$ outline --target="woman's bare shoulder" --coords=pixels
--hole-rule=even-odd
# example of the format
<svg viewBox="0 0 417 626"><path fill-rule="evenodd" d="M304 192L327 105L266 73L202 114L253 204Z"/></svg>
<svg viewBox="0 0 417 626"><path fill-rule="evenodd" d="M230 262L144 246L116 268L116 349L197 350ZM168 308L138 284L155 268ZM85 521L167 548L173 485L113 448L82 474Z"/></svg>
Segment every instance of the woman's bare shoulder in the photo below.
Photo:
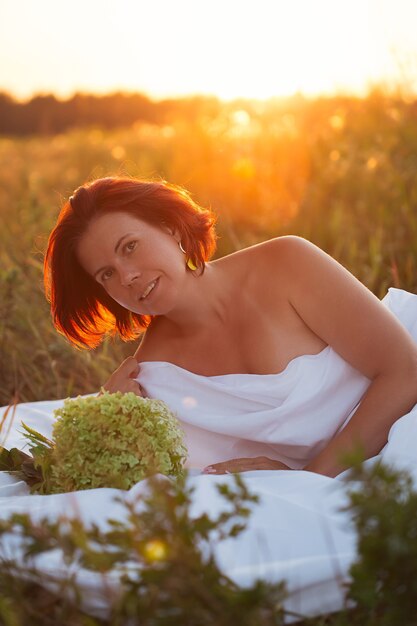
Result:
<svg viewBox="0 0 417 626"><path fill-rule="evenodd" d="M308 246L314 246L309 241L299 236L293 235L285 235L275 237L259 243L252 245L229 254L215 261L225 267L229 267L239 266L246 269L253 267L257 269L258 264L273 262L285 261L286 255L293 250L296 251Z"/></svg>
<svg viewBox="0 0 417 626"><path fill-rule="evenodd" d="M264 260L270 260L274 258L278 260L280 255L284 255L289 252L305 249L311 247L318 248L305 238L297 235L282 235L264 241L242 249L225 257L224 260L235 257L237 260L239 257L252 260L257 259L261 262Z"/></svg>
<svg viewBox="0 0 417 626"><path fill-rule="evenodd" d="M250 289L256 286L263 288L267 283L270 292L274 287L279 288L280 293L284 296L286 280L290 277L290 268L296 258L303 256L308 249L316 246L304 238L294 235L284 235L270 239L243 249L229 255L223 259L225 269L229 266L236 276L241 275L241 279L245 284L251 285Z"/></svg>
<svg viewBox="0 0 417 626"><path fill-rule="evenodd" d="M311 247L317 247L305 238L297 235L282 235L270 239L250 247L246 250L251 250L253 254L258 256L261 259L272 260L270 259L285 260L285 255L294 251L301 251L304 249Z"/></svg>
<svg viewBox="0 0 417 626"><path fill-rule="evenodd" d="M284 297L289 297L289 291L301 268L307 274L312 260L319 259L325 265L330 265L335 262L330 255L310 241L298 235L285 235L273 238L247 249L248 270L252 269L257 281L262 283L267 282L269 290L277 291Z"/></svg>

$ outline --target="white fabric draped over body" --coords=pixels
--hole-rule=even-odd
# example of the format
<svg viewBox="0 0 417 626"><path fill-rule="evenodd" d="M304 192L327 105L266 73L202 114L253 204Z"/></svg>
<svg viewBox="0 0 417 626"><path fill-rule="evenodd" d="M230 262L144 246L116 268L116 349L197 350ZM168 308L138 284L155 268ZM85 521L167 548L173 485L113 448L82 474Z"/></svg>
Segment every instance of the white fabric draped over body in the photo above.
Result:
<svg viewBox="0 0 417 626"><path fill-rule="evenodd" d="M293 469L302 469L326 444L344 424L368 387L370 381L344 361L331 347L327 345L319 354L299 356L292 360L282 373L267 375L245 374L232 374L207 377L195 374L170 363L160 362L143 362L138 380L148 397L159 398L165 401L181 420L190 453L186 467L202 469L205 465L233 458L263 455L283 462Z"/></svg>
<svg viewBox="0 0 417 626"><path fill-rule="evenodd" d="M345 593L342 583L349 581L348 570L356 555L356 536L349 512L339 511L347 502L347 485L343 480L347 472L331 478L302 470L350 420L370 382L327 345L319 354L298 356L289 363L283 372L268 375L234 374L207 377L195 374L168 362L142 362L138 379L147 396L164 400L177 415L185 432L189 455L186 466L190 469L189 481L195 488L193 499L193 515L199 515L204 511L213 514L227 505L215 488L215 484L234 480L230 475L202 475L199 470L209 464L240 457L266 456L282 461L296 471L278 470L251 471L242 474L250 490L260 496L260 503L253 506L247 529L238 537L215 545L216 557L224 572L240 585L250 585L259 577L275 583L285 578L290 595L284 606L309 617L342 608ZM63 514L80 516L86 524L94 522L104 529L108 518L125 519L125 510L113 501L115 495L132 498L146 491L147 481L142 481L127 492L111 489L99 489L47 496L31 496L26 485L7 474L0 473L0 518L6 519L13 511L27 511L36 519L46 516L52 520ZM408 468L417 483L417 406L394 423L390 432L388 442L379 455L365 462L371 464L381 457L393 466ZM63 400L19 404L11 429L2 446L25 448L25 440L19 432L21 420L50 437L54 420L53 410L63 405ZM392 287L383 301L417 341L417 296ZM93 614L105 617L110 599L99 575L79 569L78 579L84 591L83 608ZM58 553L37 560L38 567L62 577L68 573ZM1 547L2 553L19 555L17 541L3 537ZM117 576L111 582L117 590Z"/></svg>

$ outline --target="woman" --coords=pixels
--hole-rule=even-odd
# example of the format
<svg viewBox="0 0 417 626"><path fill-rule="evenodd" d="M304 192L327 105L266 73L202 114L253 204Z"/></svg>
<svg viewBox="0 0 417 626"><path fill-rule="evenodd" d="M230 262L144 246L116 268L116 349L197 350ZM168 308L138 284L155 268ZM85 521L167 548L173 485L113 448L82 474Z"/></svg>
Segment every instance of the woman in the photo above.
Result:
<svg viewBox="0 0 417 626"><path fill-rule="evenodd" d="M140 382L150 363L172 365L176 373L195 375L187 382L211 383L224 377L268 377L286 373L295 362L313 356L321 358L335 352L339 362L358 376L359 397L353 397L355 412L347 411L333 420L333 425L298 462L290 463L284 453L252 454L262 447L235 446L228 449L250 451L249 455L221 458L204 471L219 473L264 469L303 469L334 477L346 468L339 457L361 443L366 459L382 450L392 424L417 403L417 346L398 318L340 264L307 240L294 236L278 237L210 262L215 247L214 214L198 206L183 189L163 182L151 182L111 176L79 187L63 208L48 243L45 259L45 284L56 328L78 347L92 348L98 345L106 333L118 332L125 341L137 338L147 329L134 355L125 360L104 385L105 390L145 394ZM241 439L272 445L280 442L248 436L246 430ZM207 435L213 428L203 421L197 424ZM216 433L225 437L238 434L217 428ZM320 412L313 428L320 429ZM348 415L350 421L339 429ZM190 432L195 427L190 417ZM288 429L289 417L283 427Z"/></svg>

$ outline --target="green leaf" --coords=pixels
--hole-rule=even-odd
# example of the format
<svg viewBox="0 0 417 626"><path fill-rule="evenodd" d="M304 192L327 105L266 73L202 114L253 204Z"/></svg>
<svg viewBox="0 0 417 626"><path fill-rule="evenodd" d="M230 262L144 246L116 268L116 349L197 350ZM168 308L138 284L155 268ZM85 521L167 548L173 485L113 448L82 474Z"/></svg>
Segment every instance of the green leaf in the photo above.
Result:
<svg viewBox="0 0 417 626"><path fill-rule="evenodd" d="M24 462L32 459L33 458L17 448L13 448L10 450L3 448L1 448L0 455L0 471L10 471L19 470Z"/></svg>
<svg viewBox="0 0 417 626"><path fill-rule="evenodd" d="M6 471L10 469L11 469L10 462L10 454L8 450L2 447L1 446L0 455L0 471Z"/></svg>
<svg viewBox="0 0 417 626"><path fill-rule="evenodd" d="M46 437L37 431L28 426L21 420L21 424L26 431L26 433L20 431L21 433L35 443L41 443L45 444L50 447L54 447L54 443Z"/></svg>

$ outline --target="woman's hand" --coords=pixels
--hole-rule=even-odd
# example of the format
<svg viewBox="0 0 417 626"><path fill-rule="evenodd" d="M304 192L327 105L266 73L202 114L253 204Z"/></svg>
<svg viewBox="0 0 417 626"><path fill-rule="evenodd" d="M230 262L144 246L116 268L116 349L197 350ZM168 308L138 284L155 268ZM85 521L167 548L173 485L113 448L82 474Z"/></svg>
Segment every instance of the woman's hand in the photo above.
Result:
<svg viewBox="0 0 417 626"><path fill-rule="evenodd" d="M208 466L202 470L202 473L211 474L221 474L239 472L257 470L290 470L290 468L280 461L269 459L268 457L260 456L259 457L249 458L244 458L232 459L225 462L218 463Z"/></svg>
<svg viewBox="0 0 417 626"><path fill-rule="evenodd" d="M139 383L133 379L138 376L140 368L139 363L132 355L131 357L126 358L110 377L107 382L103 386L103 388L110 393L114 393L118 391L125 393L132 392L139 396L144 397L143 391ZM101 390L98 395L102 394Z"/></svg>

